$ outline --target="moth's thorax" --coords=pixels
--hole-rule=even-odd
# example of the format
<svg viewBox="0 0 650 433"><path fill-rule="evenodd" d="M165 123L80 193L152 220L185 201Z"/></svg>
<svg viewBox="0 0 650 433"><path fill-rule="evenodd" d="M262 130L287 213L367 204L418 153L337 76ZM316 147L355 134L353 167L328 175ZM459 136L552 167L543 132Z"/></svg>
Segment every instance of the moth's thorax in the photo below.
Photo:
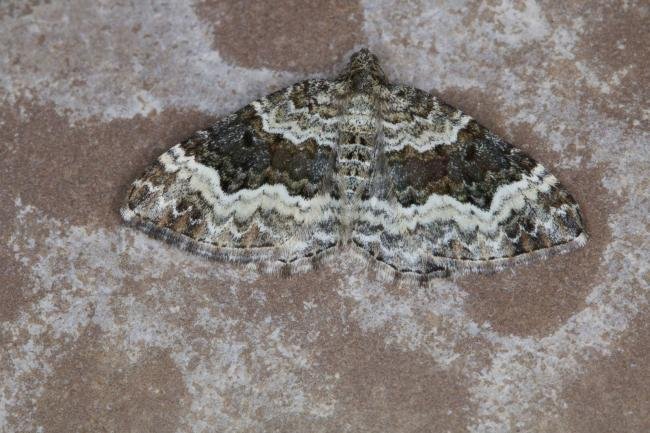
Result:
<svg viewBox="0 0 650 433"><path fill-rule="evenodd" d="M350 83L351 87L354 92L371 92L373 87L386 84L388 81L380 65L377 57L366 49L362 49L351 57L350 61L347 67L340 76Z"/></svg>

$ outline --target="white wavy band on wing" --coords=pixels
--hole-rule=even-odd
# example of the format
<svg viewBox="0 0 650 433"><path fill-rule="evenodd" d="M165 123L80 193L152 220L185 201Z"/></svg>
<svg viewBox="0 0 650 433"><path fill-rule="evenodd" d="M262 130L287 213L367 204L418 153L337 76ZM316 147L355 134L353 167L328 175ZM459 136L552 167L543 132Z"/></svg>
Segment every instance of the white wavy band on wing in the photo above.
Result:
<svg viewBox="0 0 650 433"><path fill-rule="evenodd" d="M424 204L411 206L406 208L374 197L360 204L359 220L375 225L382 225L389 233L400 233L412 231L419 225L424 225L438 221L453 220L461 227L467 230L473 230L477 228L485 233L498 231L500 222L508 218L511 212L521 209L536 200L538 193L547 193L558 181L553 175L547 174L543 166L538 164L532 171L530 175L523 176L521 180L499 187L493 197L490 209L484 210L469 203L463 203L448 195L432 194Z"/></svg>
<svg viewBox="0 0 650 433"><path fill-rule="evenodd" d="M267 185L254 189L243 189L232 194L226 193L222 190L218 171L212 168L197 162L193 156L187 156L180 145L176 145L158 159L165 170L176 174L175 183L187 182L187 186L192 190L200 192L202 196L209 204L214 215L223 218L234 217L239 220L249 219L258 209L273 210L283 216L289 216L299 223L311 223L324 221L334 217L339 203L327 195L317 195L310 199L290 194L285 186L281 184ZM161 207L166 205L164 195L159 195Z"/></svg>
<svg viewBox="0 0 650 433"><path fill-rule="evenodd" d="M289 96L291 88L286 90L286 105L273 106L266 98L250 103L262 120L262 127L264 131L274 134L281 134L284 138L297 145L302 143L309 139L314 139L319 145L334 148L336 147L339 135L338 128L339 117L325 118L316 113L310 113L307 107L298 109Z"/></svg>
<svg viewBox="0 0 650 433"><path fill-rule="evenodd" d="M395 123L384 120L382 122L383 132L382 140L385 144L385 152L392 152L399 151L409 146L420 152L424 152L432 149L438 146L451 144L456 142L459 132L466 127L473 118L458 111L455 117L444 119L444 127L442 131L439 128L441 121L441 112L433 111L425 118L414 116L414 121Z"/></svg>

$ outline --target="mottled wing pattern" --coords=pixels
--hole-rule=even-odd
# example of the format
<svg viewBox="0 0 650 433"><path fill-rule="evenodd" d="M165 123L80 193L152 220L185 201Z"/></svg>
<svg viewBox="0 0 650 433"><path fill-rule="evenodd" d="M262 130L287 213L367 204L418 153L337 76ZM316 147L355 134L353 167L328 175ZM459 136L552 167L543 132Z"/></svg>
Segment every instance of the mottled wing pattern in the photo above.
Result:
<svg viewBox="0 0 650 433"><path fill-rule="evenodd" d="M122 213L125 220L165 239L210 257L241 261L263 261L269 269L304 270L311 267L311 259L321 257L337 245L350 243L392 274L424 278L442 276L457 272L494 270L519 261L567 250L585 244L586 238L579 209L572 197L545 168L458 110L417 89L389 83L375 56L364 48L352 56L346 69L334 80L307 80L254 102L170 149L132 186Z"/></svg>
<svg viewBox="0 0 650 433"><path fill-rule="evenodd" d="M262 260L274 269L285 265L295 267L325 253L338 242L338 224L339 204L332 181L337 133L334 82L310 79L253 102L167 151L133 184L121 212L125 220L173 243L211 257L245 262Z"/></svg>
<svg viewBox="0 0 650 433"><path fill-rule="evenodd" d="M420 276L440 276L455 272L498 269L510 263L582 245L587 240L577 204L571 196L543 166L496 136L460 111L440 102L428 93L406 86L388 86L382 99L381 128L377 144L379 153L367 200L360 203L353 236L354 244L396 273Z"/></svg>

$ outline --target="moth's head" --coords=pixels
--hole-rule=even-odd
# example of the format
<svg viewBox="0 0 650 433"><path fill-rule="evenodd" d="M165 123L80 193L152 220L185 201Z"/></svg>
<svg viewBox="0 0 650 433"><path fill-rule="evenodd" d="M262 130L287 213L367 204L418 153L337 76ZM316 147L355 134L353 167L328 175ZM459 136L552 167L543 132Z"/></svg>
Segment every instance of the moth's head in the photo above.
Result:
<svg viewBox="0 0 650 433"><path fill-rule="evenodd" d="M377 57L366 48L364 48L352 54L348 65L344 70L341 76L352 81L355 87L363 87L374 84L384 84L388 82Z"/></svg>

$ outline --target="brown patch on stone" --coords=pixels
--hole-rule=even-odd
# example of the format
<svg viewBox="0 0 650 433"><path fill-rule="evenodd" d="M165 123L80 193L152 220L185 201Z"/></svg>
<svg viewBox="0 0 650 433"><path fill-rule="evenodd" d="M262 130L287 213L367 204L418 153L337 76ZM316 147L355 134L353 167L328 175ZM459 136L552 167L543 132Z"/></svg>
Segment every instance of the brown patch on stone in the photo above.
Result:
<svg viewBox="0 0 650 433"><path fill-rule="evenodd" d="M615 3L603 2L591 16L599 18L584 26L589 30L581 38L577 45L578 57L592 69L601 85L591 85L583 84L585 91L596 108L609 118L616 119L617 125L625 129L628 134L638 136L640 132L649 130L648 116L642 108L650 96L649 90L650 82L650 46L647 42L650 38L650 28L647 24L650 19L650 5L641 3L624 7ZM603 94L601 86L609 90Z"/></svg>
<svg viewBox="0 0 650 433"><path fill-rule="evenodd" d="M30 271L12 258L9 252L2 248L0 251L0 282L0 323L11 321L16 318L23 306L29 303L29 299L25 294L25 292L28 282L26 277Z"/></svg>
<svg viewBox="0 0 650 433"><path fill-rule="evenodd" d="M453 369L445 371L439 368L431 358L422 352L404 351L397 347L386 345L383 331L365 333L357 328L341 323L342 329L333 328L316 343L321 350L315 364L321 365L321 371L331 376L338 377L336 390L337 414L326 431L342 431L348 426L354 426L353 430L368 432L404 431L415 432L450 431L459 432L466 431L467 419L472 410L466 381L460 372Z"/></svg>
<svg viewBox="0 0 650 433"><path fill-rule="evenodd" d="M597 9L585 16L589 18L598 18L591 24L585 24L586 34L581 37L577 45L578 55L598 72L600 79L608 84L612 91L605 99L609 99L614 110L608 110L608 114L620 115L620 104L631 104L638 107L638 101L647 101L650 96L648 88L644 83L650 83L650 70L647 66L650 62L650 46L647 42L650 38L650 5L643 2L625 7L617 3L605 2L596 5L591 2L586 2L590 8ZM615 73L625 67L626 73L614 78Z"/></svg>
<svg viewBox="0 0 650 433"><path fill-rule="evenodd" d="M612 432L645 433L650 431L650 370L650 323L647 319L649 311L645 310L634 320L613 354L591 363L578 379L568 385L561 397L567 404L563 417L565 427L561 430L577 433L607 433Z"/></svg>
<svg viewBox="0 0 650 433"><path fill-rule="evenodd" d="M227 60L245 67L310 72L328 70L342 61L344 56L358 44L364 41L362 30L363 13L357 1L329 0L307 2L296 0L274 0L263 2L230 0L226 1L204 0L197 5L197 14L204 20L213 25L215 49Z"/></svg>
<svg viewBox="0 0 650 433"><path fill-rule="evenodd" d="M616 207L612 203L619 201L602 186L601 180L606 170L602 168L555 172L557 176L575 197L581 208L590 239L585 247L565 254L552 257L525 265L518 265L492 275L469 275L458 279L459 284L471 294L467 306L470 315L479 323L488 322L498 332L521 335L542 335L551 331L584 306L585 296L603 276L600 270L601 254L612 236L608 224L609 209Z"/></svg>
<svg viewBox="0 0 650 433"><path fill-rule="evenodd" d="M101 432L105 431L128 432L176 432L182 413L188 401L188 395L180 372L168 353L152 348L133 364L126 354L113 349L99 328L91 327L55 367L52 377L44 384L44 393L36 403L35 422L43 427L46 433L66 432Z"/></svg>
<svg viewBox="0 0 650 433"><path fill-rule="evenodd" d="M118 211L126 196L129 184L163 151L189 136L194 131L209 124L211 117L195 112L180 112L172 109L146 118L139 116L129 120L116 120L105 123L92 119L77 125L71 125L67 117L58 114L51 104L41 106L26 102L21 102L11 107L4 106L0 111L0 116L3 126L0 130L0 140L6 149L0 162L0 177L10 180L2 186L11 198L20 197L25 204L31 204L44 211L50 216L76 224L99 223L105 225L114 225L120 222Z"/></svg>

